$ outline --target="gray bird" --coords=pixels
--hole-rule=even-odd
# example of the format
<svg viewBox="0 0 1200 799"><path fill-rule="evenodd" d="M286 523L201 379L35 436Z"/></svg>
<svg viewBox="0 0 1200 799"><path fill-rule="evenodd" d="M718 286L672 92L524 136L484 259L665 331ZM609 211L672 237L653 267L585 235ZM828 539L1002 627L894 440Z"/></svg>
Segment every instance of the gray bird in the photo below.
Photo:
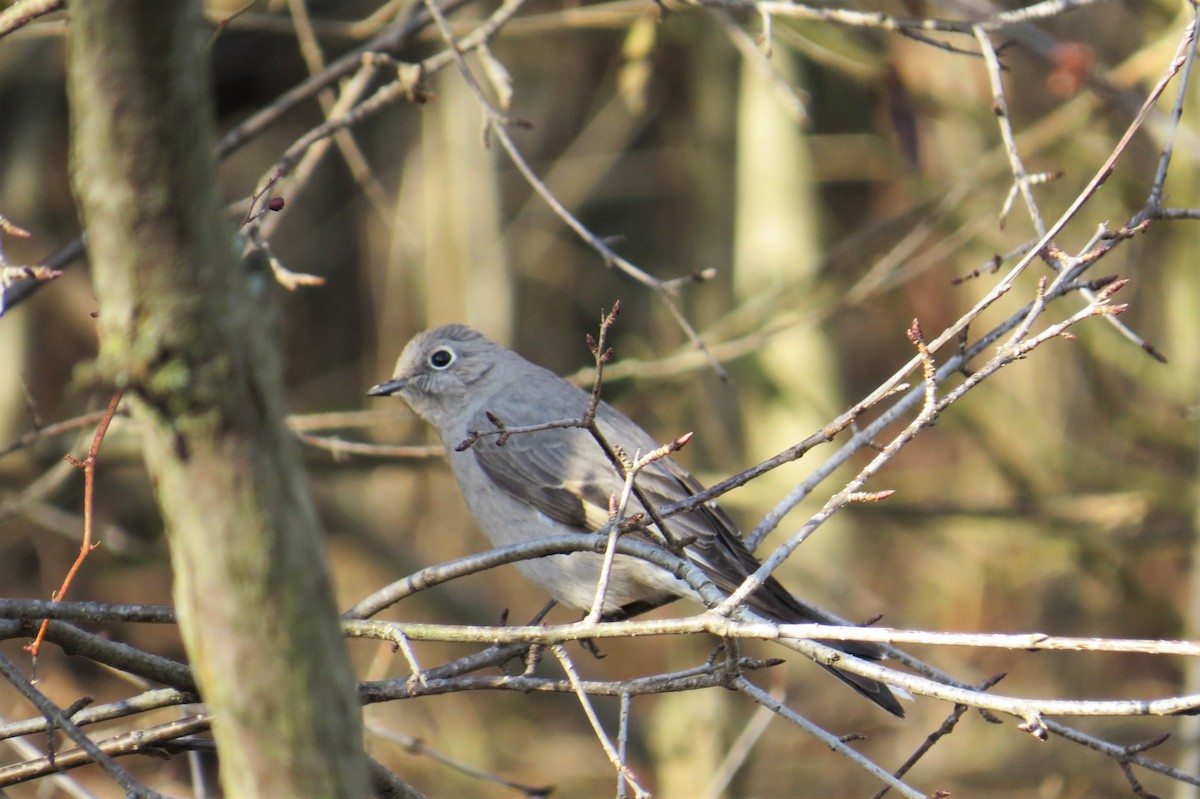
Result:
<svg viewBox="0 0 1200 799"><path fill-rule="evenodd" d="M620 493L624 480L594 438L582 428L562 428L510 435L500 447L496 437L484 436L465 449L457 448L475 432L496 430L488 413L510 428L581 417L590 398L588 393L464 325L448 325L424 331L413 338L401 353L391 380L369 389L372 397L399 395L440 437L468 508L487 537L498 547L565 533L596 532L609 522L609 498ZM733 521L713 502L665 521L673 540L689 542L683 552L721 589L730 593L761 565L746 548ZM661 568L639 559L620 555L615 558L603 609L605 613L652 608L680 597L699 598L688 585ZM559 602L585 611L593 605L603 557L594 553L573 553L517 562L518 568ZM677 502L703 489L700 483L670 457L655 461L637 475L636 484L647 501L656 507ZM764 617L783 623L838 623L832 617L797 600L772 577L746 603ZM600 403L595 419L606 440L630 453L646 453L660 446L647 432L607 403ZM891 689L878 682L829 667L832 673L887 711L903 718L904 711ZM822 641L827 645L861 658L881 659L881 650L869 643ZM634 499L629 511L644 510Z"/></svg>

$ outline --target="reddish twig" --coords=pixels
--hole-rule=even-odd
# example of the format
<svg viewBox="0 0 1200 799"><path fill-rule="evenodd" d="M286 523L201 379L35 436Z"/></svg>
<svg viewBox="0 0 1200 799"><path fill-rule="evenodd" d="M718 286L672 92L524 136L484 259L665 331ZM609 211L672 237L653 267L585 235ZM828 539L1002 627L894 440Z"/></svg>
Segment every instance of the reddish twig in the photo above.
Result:
<svg viewBox="0 0 1200 799"><path fill-rule="evenodd" d="M123 389L117 389L112 396L95 434L87 455L82 461L69 454L65 455L66 460L84 473L84 532L79 554L59 587L52 595L52 600L56 602L63 599L75 576L91 551L97 547L99 543L93 543L93 509L95 464L100 446L115 415L123 393ZM44 620L33 642L23 648L32 655L36 669L36 661L50 621Z"/></svg>

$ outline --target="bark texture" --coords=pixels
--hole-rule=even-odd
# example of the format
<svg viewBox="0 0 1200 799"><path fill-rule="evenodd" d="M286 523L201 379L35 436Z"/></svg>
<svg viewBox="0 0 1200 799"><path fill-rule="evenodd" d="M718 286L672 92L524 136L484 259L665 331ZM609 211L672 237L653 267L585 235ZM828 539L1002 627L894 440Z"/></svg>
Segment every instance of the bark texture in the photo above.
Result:
<svg viewBox="0 0 1200 799"><path fill-rule="evenodd" d="M212 153L212 111L200 3L153 0L91 0L69 4L73 182L85 227L100 315L99 379L122 386L144 436L145 453L169 536L180 625L205 700L214 712L224 788L230 797L364 797L367 793L359 708L336 614L318 527L293 440L285 430L281 357L269 296L271 276L238 263L231 229L222 216Z"/></svg>

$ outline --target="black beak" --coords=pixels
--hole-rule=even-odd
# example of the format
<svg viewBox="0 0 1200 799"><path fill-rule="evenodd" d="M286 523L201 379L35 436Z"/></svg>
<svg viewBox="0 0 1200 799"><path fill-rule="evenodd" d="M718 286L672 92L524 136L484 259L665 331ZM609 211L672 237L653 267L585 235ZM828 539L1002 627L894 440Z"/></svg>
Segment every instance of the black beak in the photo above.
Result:
<svg viewBox="0 0 1200 799"><path fill-rule="evenodd" d="M373 387L367 392L367 396L374 397L381 397L394 395L403 389L406 381L402 380L392 380L377 385Z"/></svg>

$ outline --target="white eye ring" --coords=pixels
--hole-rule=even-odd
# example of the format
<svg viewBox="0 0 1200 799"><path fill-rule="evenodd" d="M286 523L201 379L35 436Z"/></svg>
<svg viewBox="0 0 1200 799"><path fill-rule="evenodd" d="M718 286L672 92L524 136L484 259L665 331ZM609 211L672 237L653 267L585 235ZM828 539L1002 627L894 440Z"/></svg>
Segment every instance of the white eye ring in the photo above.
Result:
<svg viewBox="0 0 1200 799"><path fill-rule="evenodd" d="M441 371L446 369L453 364L457 356L453 349L444 346L436 349L429 355L427 360L430 367L436 370Z"/></svg>

